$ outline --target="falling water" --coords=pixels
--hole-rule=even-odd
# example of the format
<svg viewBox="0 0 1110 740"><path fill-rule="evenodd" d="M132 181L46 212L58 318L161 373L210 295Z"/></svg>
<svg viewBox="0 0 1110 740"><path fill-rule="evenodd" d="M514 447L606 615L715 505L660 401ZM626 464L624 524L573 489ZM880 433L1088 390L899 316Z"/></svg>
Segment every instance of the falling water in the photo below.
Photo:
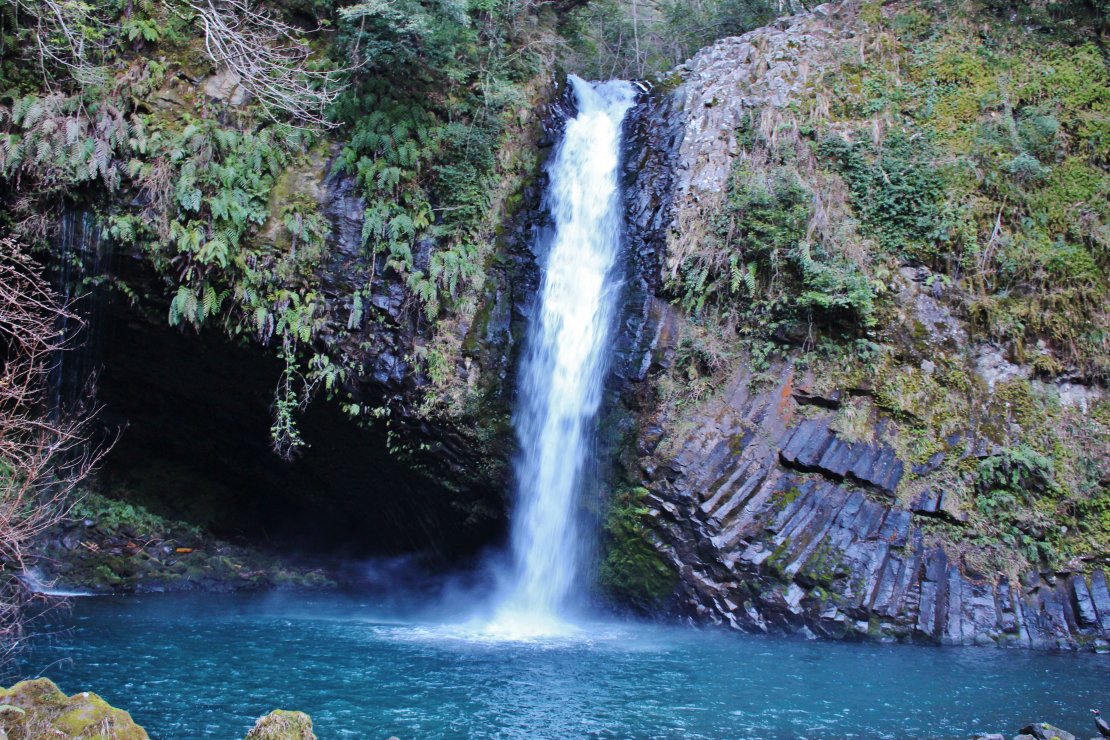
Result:
<svg viewBox="0 0 1110 740"><path fill-rule="evenodd" d="M85 402L100 359L102 323L99 310L106 297L103 281L110 266L110 253L93 213L83 210L67 209L62 215L54 244L54 253L57 258L53 273L53 283L62 300L81 320L68 315L59 319L57 327L67 349L58 353L51 370L48 386L49 415L55 419L68 414L79 414Z"/></svg>
<svg viewBox="0 0 1110 740"><path fill-rule="evenodd" d="M508 592L494 621L494 630L516 637L564 632L566 604L580 572L576 504L588 458L592 426L598 411L619 283L614 269L624 229L618 183L622 120L635 99L633 86L620 80L594 85L571 76L578 115L567 121L564 135L548 169L550 185L545 200L555 227L547 253L541 256L543 278L535 314L529 328L528 349L520 370L520 398L514 420L521 450L515 468L517 495L512 531L514 570Z"/></svg>

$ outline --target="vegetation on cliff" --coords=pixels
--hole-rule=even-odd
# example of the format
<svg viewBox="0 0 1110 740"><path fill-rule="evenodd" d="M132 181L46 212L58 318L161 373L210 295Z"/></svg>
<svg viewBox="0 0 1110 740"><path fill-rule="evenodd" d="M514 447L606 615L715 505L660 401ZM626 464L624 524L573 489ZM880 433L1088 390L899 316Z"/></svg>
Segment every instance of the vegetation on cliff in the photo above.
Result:
<svg viewBox="0 0 1110 740"><path fill-rule="evenodd" d="M1110 376L1110 171L1107 157L1110 75L1104 44L1108 17L1105 7L1087 3L1040 5L956 2L862 4L852 18L855 37L809 59L813 71L787 106L752 109L736 134L739 149L727 195L700 241L682 236L684 247L671 253L668 290L689 318L664 395L673 407L719 389L740 360L758 371L794 362L796 372L813 378L818 392L842 391L833 428L848 440L880 434L912 465L897 494L906 506L928 489L945 490L955 519L929 523L930 536L961 553L972 572L1012 572L1018 560L1044 567L1079 566L1110 555L1110 433L1104 389Z"/></svg>
<svg viewBox="0 0 1110 740"><path fill-rule="evenodd" d="M599 580L603 592L616 603L629 604L648 612L657 611L672 593L676 583L676 575L670 565L661 558L649 539L650 534L642 519L647 512L642 501L647 492L644 488L623 488L612 493L608 502L603 526L604 536L602 544L604 555L600 565Z"/></svg>
<svg viewBox="0 0 1110 740"><path fill-rule="evenodd" d="M164 278L170 323L198 328L209 325L274 346L286 363L275 400L274 445L285 456L303 444L292 418L315 389L338 394L344 379L362 372L357 360L318 340L325 329L345 331L379 319L374 299L388 270L403 281L414 318L423 312L430 320L456 309L471 313L491 250L495 221L514 180L530 167L506 141L521 132L520 117L534 99L528 82L543 70L551 45L549 9L534 3L300 3L256 7L234 2L55 3L51 0L29 0L3 8L4 69L0 70L0 175L7 184L4 225L37 244L47 243L60 210L75 205L95 208L118 248L141 252ZM308 170L326 176L325 162L355 177L366 206L361 235L368 260L378 265L348 300L349 315L334 315L321 294L319 275L329 226L314 195L287 173ZM431 376L448 359L431 355L426 360ZM354 416L370 410L350 403Z"/></svg>

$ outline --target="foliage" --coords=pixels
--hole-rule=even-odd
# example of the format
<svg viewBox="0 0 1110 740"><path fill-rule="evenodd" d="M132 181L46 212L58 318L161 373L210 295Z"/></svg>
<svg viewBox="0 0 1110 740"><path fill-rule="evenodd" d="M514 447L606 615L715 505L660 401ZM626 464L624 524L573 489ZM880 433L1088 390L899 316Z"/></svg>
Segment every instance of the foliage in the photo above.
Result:
<svg viewBox="0 0 1110 740"><path fill-rule="evenodd" d="M1059 3L1050 11L1026 3L1004 12L1026 14L1044 27L1038 34L986 13L973 2L960 2L941 24L934 9L916 8L914 14L931 13L933 32L922 41L920 18L908 25L881 15L876 33L888 39L886 50L868 63L846 62L835 76L845 93L842 110L873 130L877 119L899 122L875 144L828 137L821 145L851 186L852 202L865 228L890 252L924 262L955 279L970 295L968 311L975 327L999 343L1010 343L1018 360L1033 360L1028 348L1040 341L1048 344L1039 365L1047 369L1073 365L1091 378L1105 378L1110 371L1110 317L1107 313L1108 222L1110 218L1110 175L1107 170L1110 75L1103 54L1087 35L1096 19L1079 3Z"/></svg>
<svg viewBox="0 0 1110 740"><path fill-rule="evenodd" d="M987 458L980 463L975 482L977 510L997 533L1002 542L1022 552L1031 563L1051 564L1057 552L1051 543L1053 522L1047 513L1035 507L1039 499L1054 496L1058 493L1052 461L1027 447L1004 450L998 455Z"/></svg>
<svg viewBox="0 0 1110 740"><path fill-rule="evenodd" d="M198 330L209 325L274 346L285 363L274 405L274 447L285 457L301 444L293 417L318 387L334 394L352 368L319 352L317 341L328 320L317 281L329 226L315 201L282 184L285 174L295 169L323 177L324 144L317 129L330 128L339 166L356 176L367 205L363 239L375 270L370 283L354 297L359 316L348 329L360 330L375 278L398 273L409 291L409 305L435 317L481 283L492 240L491 213L507 119L523 101L521 87L538 69L536 61L546 42L532 3L475 2L467 5L441 0L361 3L338 9L327 3L299 7L336 31L309 37L296 30L306 20L228 0L191 4L178 0L80 4L80 16L64 16L75 39L91 51L81 63L102 73L78 76L62 61L25 56L3 67L4 89L25 89L0 103L0 175L9 186L6 206L22 234L44 243L58 197L84 197L83 186L103 185L102 211L114 240L146 255L166 280L169 323ZM188 84L228 65L248 95L235 105ZM34 34L36 16L29 0L6 15L4 44L18 46ZM333 96L344 80L350 85L341 98Z"/></svg>
<svg viewBox="0 0 1110 740"><path fill-rule="evenodd" d="M820 142L819 155L831 162L850 187L854 205L867 233L875 237L883 250L903 258L921 258L944 245L946 233L941 207L943 190L934 165L935 154L924 140L895 132L886 138L878 152L870 142L850 143L833 134Z"/></svg>
<svg viewBox="0 0 1110 740"><path fill-rule="evenodd" d="M99 532L111 536L119 534L134 537L152 537L171 530L183 531L200 539L201 534L198 529L182 522L171 522L141 506L126 502L108 498L99 494L85 491L68 512L72 519L88 519L95 522Z"/></svg>
<svg viewBox="0 0 1110 740"><path fill-rule="evenodd" d="M519 87L536 69L533 55L510 52L522 40L520 8L483 9L468 15L451 3L422 4L411 2L388 5L367 3L343 10L344 17L352 23L338 41L341 48L357 55L374 74L363 78L337 106L337 117L352 123L350 137L341 155L341 164L358 178L367 202L363 239L369 249L384 256L384 266L405 276L407 286L432 318L466 286L480 284L489 247L486 220L497 169L496 148L503 142L504 120L510 105L521 103ZM435 244L430 254L419 254L421 244Z"/></svg>
<svg viewBox="0 0 1110 740"><path fill-rule="evenodd" d="M569 66L578 73L594 78L645 78L660 75L694 55L698 50L720 38L740 34L764 24L796 3L782 3L765 0L593 0L582 4L563 18L562 33L570 42Z"/></svg>
<svg viewBox="0 0 1110 740"><path fill-rule="evenodd" d="M679 275L668 287L677 293L684 309L695 316L712 310L736 323L742 335L762 339L794 337L807 334L814 325L837 334L853 334L875 323L874 290L867 277L854 262L832 251L823 240L812 240L813 196L789 161L783 160L772 166L753 167L741 161L732 172L727 199L718 214L706 244L683 263Z"/></svg>

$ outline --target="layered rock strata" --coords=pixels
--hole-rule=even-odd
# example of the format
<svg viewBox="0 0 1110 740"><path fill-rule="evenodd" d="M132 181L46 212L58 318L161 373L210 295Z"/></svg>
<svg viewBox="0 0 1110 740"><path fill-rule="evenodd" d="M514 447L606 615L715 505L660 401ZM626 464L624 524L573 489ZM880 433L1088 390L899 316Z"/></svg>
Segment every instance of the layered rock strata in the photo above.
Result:
<svg viewBox="0 0 1110 740"><path fill-rule="evenodd" d="M950 556L923 524L937 509L919 513L901 506L892 495L903 464L887 446L844 443L829 428L829 416L805 417L813 411L793 399L794 374L785 371L773 388L753 393L743 373L719 400L701 412L691 430L653 442L649 434L641 440L641 464L649 486L650 517L656 545L681 575L676 610L700 621L724 624L747 631L798 632L814 636L901 639L948 644L996 644L1045 648L1106 647L1110 629L1110 593L1105 572L1028 574L1019 582L976 575L957 556Z"/></svg>
<svg viewBox="0 0 1110 740"><path fill-rule="evenodd" d="M625 461L625 477L647 489L649 539L679 575L672 611L700 622L724 624L743 630L959 644L994 644L1063 649L1110 646L1110 598L1105 571L1027 574L1019 579L988 573L962 555L948 550L933 525L962 526L968 518L941 483L898 496L906 475L925 480L950 455L984 457L992 453L981 439L956 440L923 464L909 466L884 439L885 417L871 417L864 440L848 438L835 431L834 417L848 389L819 394L811 381L782 368L771 382L755 378L749 368L740 367L713 399L669 417L657 413L652 379L672 363L681 314L663 300L665 282L705 232L707 222L724 199L734 157L741 153L736 131L749 115L774 118L790 108L815 73L852 42L856 7L847 3L827 5L707 48L677 70L674 91L658 91L647 115L634 121L633 142L655 148L634 161L629 186L630 241L642 296L628 312L632 350L623 365L622 407L637 415L634 461ZM941 343L967 345L966 332L939 304L915 287L913 268L906 267L907 306Z"/></svg>

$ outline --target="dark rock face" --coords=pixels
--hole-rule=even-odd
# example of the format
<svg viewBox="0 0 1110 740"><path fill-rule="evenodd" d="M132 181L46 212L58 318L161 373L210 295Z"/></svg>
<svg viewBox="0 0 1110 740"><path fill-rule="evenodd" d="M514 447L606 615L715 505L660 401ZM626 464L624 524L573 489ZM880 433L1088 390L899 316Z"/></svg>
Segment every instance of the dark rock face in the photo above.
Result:
<svg viewBox="0 0 1110 740"><path fill-rule="evenodd" d="M388 410L390 435L404 446L399 461L427 479L429 486L440 488L477 531L486 533L503 525L509 460L514 445L509 420L514 371L528 306L538 284L536 258L530 247L544 219L539 205L543 179L525 185L496 242L472 318L446 321L438 327L428 320L419 301L410 294L401 275L385 266L386 259L364 246L362 235L365 206L354 177L340 171L333 163L319 163L317 171L304 176L297 188L316 197L330 223L327 257L317 272L327 322L317 341L329 355L353 359L359 371L345 381L352 402ZM422 408L426 392L438 393L416 358L438 340L437 331L449 333L451 377L468 395L465 412L429 413ZM565 102L557 98L533 133L536 138L556 135L567 110ZM415 244L415 266L426 271L433 244ZM356 310L355 296L361 293L363 306Z"/></svg>
<svg viewBox="0 0 1110 740"><path fill-rule="evenodd" d="M683 82L675 92L650 95L629 121L626 177L631 273L625 332L614 385L620 401L609 415L621 419L626 448L622 460L624 481L647 489L649 540L679 574L679 584L668 608L673 614L748 631L954 644L991 644L1061 649L1107 647L1110 599L1105 573L1029 573L1018 584L1005 577L980 577L930 533L933 518L961 525L967 518L939 487L898 495L909 467L883 439L881 420L872 424L875 443L846 440L830 426L842 393L816 394L784 369L771 387L753 391L751 372L741 367L713 399L675 418L659 418L653 384L654 373L670 366L682 317L665 299L664 276L725 191L738 120L749 111L786 105L811 64L818 64L842 31L834 21L841 6L831 4L705 50L677 71ZM942 466L942 452L912 470L919 478ZM979 441L972 440L967 454L978 454Z"/></svg>
<svg viewBox="0 0 1110 740"><path fill-rule="evenodd" d="M773 389L752 393L744 376L686 435L656 444L646 440L640 469L650 488L651 521L661 549L681 574L681 587L674 609L699 621L724 624L746 631L798 632L814 636L897 639L948 644L992 644L1065 649L1105 646L1110 635L1104 626L1110 601L1104 573L1029 574L1022 584L973 578L937 544L931 544L918 516L934 516L939 502L931 498L922 512L909 511L890 500L891 489L873 482L898 484L890 474L847 475L841 462L824 462L829 447L827 421L795 418L799 408L789 397L793 378L787 372ZM897 469L888 447L863 445L876 470ZM800 440L821 439L825 448L804 456L809 443ZM794 463L801 455L806 470Z"/></svg>
<svg viewBox="0 0 1110 740"><path fill-rule="evenodd" d="M789 432L781 444L780 457L784 464L802 471L819 472L838 480L850 479L855 482L873 487L880 491L893 495L902 476L904 466L889 446L846 442L839 439L834 431L829 428L829 419L806 420Z"/></svg>
<svg viewBox="0 0 1110 740"><path fill-rule="evenodd" d="M504 535L509 458L514 446L509 420L514 371L528 305L537 285L536 260L530 248L534 232L544 226L540 206L541 180L527 183L502 202L505 218L484 268L486 279L473 297L476 308L467 317L443 316L435 326L397 273L362 243L365 205L356 182L322 154L284 173L274 199L293 193L316 200L329 223L327 247L314 275L299 277L318 286L324 324L312 348L351 368L338 394L364 411L354 422L335 404L320 397L297 420L308 446L293 463L282 463L269 450L270 407L280 370L269 348L245 341L226 343L216 330L195 335L166 326L166 308L154 297L141 315L120 303L108 309L115 355L106 358L101 394L107 407L103 421L110 427L132 426L107 462L106 482L141 489L146 504L169 498L162 514L219 530L218 536L278 537L285 546L303 531L312 549L357 547L371 554L422 551L444 554L473 551ZM195 475L232 493L208 496L198 494L172 495L147 484L150 461L165 461L176 470L191 470L195 458L212 461ZM440 348L451 365L444 371L466 399L448 411L428 410L425 395L438 393L418 358L426 347ZM165 287L140 254L121 255L117 271L128 285L150 286L138 292L158 297ZM524 147L562 124L557 103L546 121L536 120L513 141ZM414 245L416 266L426 268L433 244ZM277 240L281 224L273 217L258 238ZM201 500L220 501L220 516L190 502ZM158 425L156 411L175 423Z"/></svg>

